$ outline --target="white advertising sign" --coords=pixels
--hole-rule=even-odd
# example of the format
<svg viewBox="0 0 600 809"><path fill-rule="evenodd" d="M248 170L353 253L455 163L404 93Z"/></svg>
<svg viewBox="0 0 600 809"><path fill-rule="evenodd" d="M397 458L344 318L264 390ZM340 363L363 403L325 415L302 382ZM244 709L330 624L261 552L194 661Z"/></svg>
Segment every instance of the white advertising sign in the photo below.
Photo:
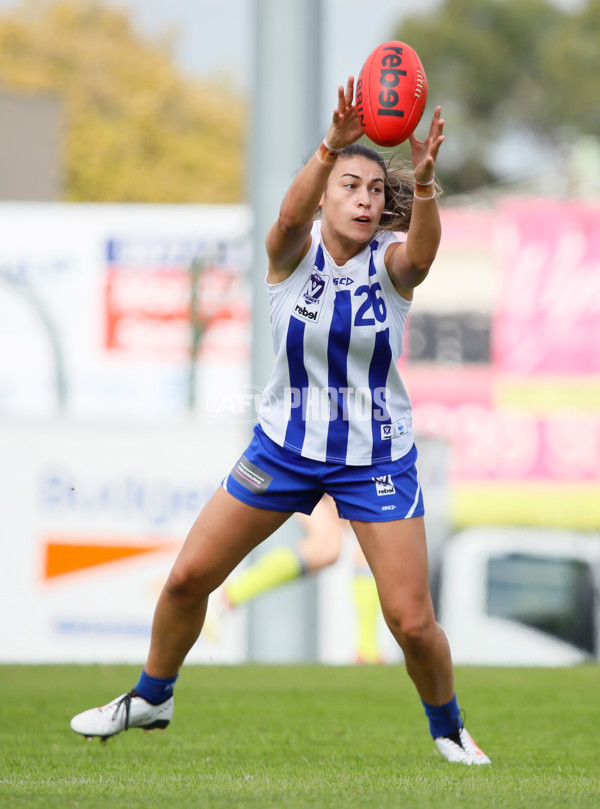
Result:
<svg viewBox="0 0 600 809"><path fill-rule="evenodd" d="M79 418L171 418L185 415L207 373L212 381L246 378L249 355L249 293L246 280L250 211L244 206L169 206L3 203L0 208L0 416L57 415Z"/></svg>
<svg viewBox="0 0 600 809"><path fill-rule="evenodd" d="M242 426L214 421L202 426L93 426L62 422L0 424L0 489L2 501L2 535L0 543L4 572L1 592L0 653L1 662L144 662L148 646L155 603L177 553L196 516L235 461L247 437ZM237 613L229 617L219 631L208 627L187 659L197 662L236 662L245 658L245 616Z"/></svg>
<svg viewBox="0 0 600 809"><path fill-rule="evenodd" d="M200 508L241 453L250 429L236 411L249 380L249 293L246 277L251 213L244 206L104 205L4 203L0 205L0 483L2 569L0 651L1 661L144 661L155 602L177 552ZM189 656L195 660L236 661L245 655L244 615L235 615L220 634L207 632Z"/></svg>

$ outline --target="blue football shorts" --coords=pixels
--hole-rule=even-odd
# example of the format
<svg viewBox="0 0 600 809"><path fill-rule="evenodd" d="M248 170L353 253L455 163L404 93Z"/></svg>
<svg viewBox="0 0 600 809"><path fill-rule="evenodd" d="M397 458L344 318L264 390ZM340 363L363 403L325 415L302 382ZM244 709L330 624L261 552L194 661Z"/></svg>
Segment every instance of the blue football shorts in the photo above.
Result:
<svg viewBox="0 0 600 809"><path fill-rule="evenodd" d="M256 425L250 445L221 484L225 490L246 504L273 511L310 514L325 492L335 500L340 518L369 522L389 521L422 516L424 512L423 497L415 465L417 451L414 445L407 455L396 461L387 461L368 466L356 466L311 460L276 444Z"/></svg>

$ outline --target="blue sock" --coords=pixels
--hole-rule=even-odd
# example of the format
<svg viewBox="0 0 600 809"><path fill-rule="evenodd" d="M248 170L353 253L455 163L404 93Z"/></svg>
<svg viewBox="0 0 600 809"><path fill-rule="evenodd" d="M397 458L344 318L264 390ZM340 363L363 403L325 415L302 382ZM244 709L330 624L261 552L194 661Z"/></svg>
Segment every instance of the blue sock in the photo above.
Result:
<svg viewBox="0 0 600 809"><path fill-rule="evenodd" d="M172 696L175 683L179 675L169 678L157 678L146 674L145 670L142 670L138 681L134 688L135 693L152 704L160 704Z"/></svg>
<svg viewBox="0 0 600 809"><path fill-rule="evenodd" d="M422 700L426 715L429 721L430 731L433 738L450 735L458 730L462 725L462 721L460 715L460 710L457 702L456 695L448 703L438 706L430 705Z"/></svg>

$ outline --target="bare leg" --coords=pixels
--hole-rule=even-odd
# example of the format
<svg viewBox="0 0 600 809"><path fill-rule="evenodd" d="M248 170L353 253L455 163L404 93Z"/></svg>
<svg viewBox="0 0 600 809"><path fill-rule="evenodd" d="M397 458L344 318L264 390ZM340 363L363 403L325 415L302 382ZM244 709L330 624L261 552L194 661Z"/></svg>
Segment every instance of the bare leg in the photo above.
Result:
<svg viewBox="0 0 600 809"><path fill-rule="evenodd" d="M453 670L449 646L444 631L436 621L429 589L427 552L423 517L380 523L351 522L375 577L385 620L404 653L407 671L423 701L433 705L444 705L454 697Z"/></svg>
<svg viewBox="0 0 600 809"><path fill-rule="evenodd" d="M249 552L284 523L291 515L251 507L239 501L220 487L206 505L194 523L176 560L158 601L154 617L150 649L145 670L151 676L162 678L172 677L176 675L190 649L198 638L204 622L208 597Z"/></svg>

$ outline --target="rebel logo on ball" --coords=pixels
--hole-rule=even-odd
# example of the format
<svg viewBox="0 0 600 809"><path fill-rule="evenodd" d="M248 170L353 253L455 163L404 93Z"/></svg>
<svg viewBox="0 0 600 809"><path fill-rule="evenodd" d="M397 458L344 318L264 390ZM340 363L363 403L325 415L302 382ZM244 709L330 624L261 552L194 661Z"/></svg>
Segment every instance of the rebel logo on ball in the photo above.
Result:
<svg viewBox="0 0 600 809"><path fill-rule="evenodd" d="M407 71L400 68L402 61L402 56L403 48L396 46L384 47L385 54L381 61L382 66L379 80L381 89L378 98L380 107L377 111L377 115L389 115L399 117L404 117L404 109L397 108L400 98L399 93L393 88L397 88L403 78L407 76Z"/></svg>
<svg viewBox="0 0 600 809"><path fill-rule="evenodd" d="M360 73L356 90L356 106L359 121L364 132L372 141L382 146L395 146L409 138L421 119L427 101L427 81L421 61L415 50L404 42L390 41L378 46L367 58Z"/></svg>

